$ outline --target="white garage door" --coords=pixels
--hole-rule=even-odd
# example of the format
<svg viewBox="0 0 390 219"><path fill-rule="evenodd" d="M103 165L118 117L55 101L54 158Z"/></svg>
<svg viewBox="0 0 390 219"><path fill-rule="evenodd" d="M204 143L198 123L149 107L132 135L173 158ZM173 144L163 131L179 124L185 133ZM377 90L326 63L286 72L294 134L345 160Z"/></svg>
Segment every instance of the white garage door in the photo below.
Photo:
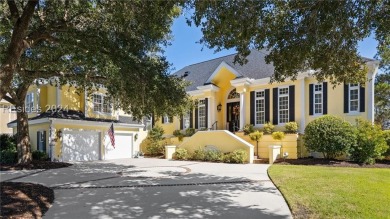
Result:
<svg viewBox="0 0 390 219"><path fill-rule="evenodd" d="M105 159L107 160L111 159L128 158L132 158L133 156L132 152L133 150L133 143L132 145L133 136L132 134L116 133L115 134L115 149L112 145L110 139L108 135L105 136L105 144L104 142L105 148Z"/></svg>
<svg viewBox="0 0 390 219"><path fill-rule="evenodd" d="M100 159L100 133L92 131L63 131L62 155L63 161L91 161Z"/></svg>

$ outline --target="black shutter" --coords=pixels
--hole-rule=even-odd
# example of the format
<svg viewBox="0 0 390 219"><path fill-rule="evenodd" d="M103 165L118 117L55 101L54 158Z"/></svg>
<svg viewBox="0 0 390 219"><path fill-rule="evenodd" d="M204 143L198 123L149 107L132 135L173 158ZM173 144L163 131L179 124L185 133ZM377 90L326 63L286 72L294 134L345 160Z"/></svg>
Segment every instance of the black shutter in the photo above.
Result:
<svg viewBox="0 0 390 219"><path fill-rule="evenodd" d="M309 115L313 115L314 114L313 110L314 106L314 100L313 102L314 94L314 86L315 85L311 84L309 86Z"/></svg>
<svg viewBox="0 0 390 219"><path fill-rule="evenodd" d="M256 92L252 91L250 93L250 124L255 125L255 93Z"/></svg>
<svg viewBox="0 0 390 219"><path fill-rule="evenodd" d="M42 137L43 141L42 143L43 147L43 151L46 152L46 131L43 131L43 139Z"/></svg>
<svg viewBox="0 0 390 219"><path fill-rule="evenodd" d="M169 123L173 123L173 117L171 115L169 118Z"/></svg>
<svg viewBox="0 0 390 219"><path fill-rule="evenodd" d="M349 103L348 105L349 99L349 97L348 90L349 92L348 85L347 83L344 83L344 113L349 113Z"/></svg>
<svg viewBox="0 0 390 219"><path fill-rule="evenodd" d="M180 130L183 130L184 126L183 125L183 115L180 115L180 122L179 120L180 124Z"/></svg>
<svg viewBox="0 0 390 219"><path fill-rule="evenodd" d="M295 85L291 85L290 87L289 85L289 121L295 121Z"/></svg>
<svg viewBox="0 0 390 219"><path fill-rule="evenodd" d="M39 151L40 149L39 144L40 146L40 133L38 130L37 135L37 143L36 147L38 147L35 149Z"/></svg>
<svg viewBox="0 0 390 219"><path fill-rule="evenodd" d="M198 108L195 108L195 129L198 129Z"/></svg>
<svg viewBox="0 0 390 219"><path fill-rule="evenodd" d="M265 89L265 122L269 122L270 120L270 89Z"/></svg>
<svg viewBox="0 0 390 219"><path fill-rule="evenodd" d="M162 115L161 120L162 118L161 123L164 124L164 116L163 117Z"/></svg>
<svg viewBox="0 0 390 219"><path fill-rule="evenodd" d="M273 124L276 125L278 124L278 88L273 88Z"/></svg>
<svg viewBox="0 0 390 219"><path fill-rule="evenodd" d="M155 125L155 119L154 114L151 115L151 118L152 122L151 120L152 125L152 129Z"/></svg>
<svg viewBox="0 0 390 219"><path fill-rule="evenodd" d="M327 82L323 82L323 115L326 115L328 112L328 84Z"/></svg>
<svg viewBox="0 0 390 219"><path fill-rule="evenodd" d="M359 109L360 107L360 112L365 112L365 88L361 86L360 87L360 92L359 90L360 99L359 97L360 104Z"/></svg>
<svg viewBox="0 0 390 219"><path fill-rule="evenodd" d="M190 112L190 127L193 128L194 128L193 117L193 109L191 109Z"/></svg>
<svg viewBox="0 0 390 219"><path fill-rule="evenodd" d="M207 130L208 127L208 98L205 98L205 124Z"/></svg>

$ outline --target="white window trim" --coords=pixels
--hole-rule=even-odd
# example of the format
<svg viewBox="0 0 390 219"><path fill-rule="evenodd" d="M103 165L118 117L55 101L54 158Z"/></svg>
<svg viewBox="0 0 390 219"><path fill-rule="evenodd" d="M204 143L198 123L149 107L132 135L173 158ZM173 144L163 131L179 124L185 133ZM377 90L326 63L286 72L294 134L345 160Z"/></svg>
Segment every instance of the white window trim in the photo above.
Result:
<svg viewBox="0 0 390 219"><path fill-rule="evenodd" d="M282 87L278 87L278 105L277 103L278 107L277 111L278 113L278 125L283 125L287 123L281 123L280 120L280 97L284 97L287 96L287 115L288 119L286 120L289 120L289 112L290 114L289 109L290 111L289 106L289 93L290 91L289 86L280 86ZM288 93L286 94L280 95L280 89L284 89L282 88L286 88L288 89Z"/></svg>
<svg viewBox="0 0 390 219"><path fill-rule="evenodd" d="M351 87L351 84L348 84L348 110L349 114L356 114L360 113L360 84L356 84L358 85L356 86ZM357 102L357 108L356 112L354 109L352 112L351 107L351 101L350 96L351 90L356 90L358 91L357 98L358 96L357 100L358 104Z"/></svg>
<svg viewBox="0 0 390 219"><path fill-rule="evenodd" d="M101 93L93 93L92 95L92 105L93 103L92 109L93 113L103 115L113 115L114 111L112 106L109 108L111 108L111 112L107 112L95 111L94 107L95 103L94 98L93 96L96 95L100 95L102 97L102 101L101 106L102 104L102 111L104 107L104 100L107 95L105 95Z"/></svg>
<svg viewBox="0 0 390 219"><path fill-rule="evenodd" d="M200 113L200 107L204 107L205 112L206 114L206 104L200 104L200 101L203 100L205 101L205 99L200 99L198 103L198 129L203 129L207 128L207 123L206 125L205 123L205 127L201 127L201 123L200 120L201 122L200 118L201 120ZM201 118L203 118L204 117L206 120L206 115ZM206 121L204 122L206 123Z"/></svg>
<svg viewBox="0 0 390 219"><path fill-rule="evenodd" d="M323 115L323 95L324 97L323 90L323 85L324 87L323 83L316 83L318 84L313 84L313 116L319 116ZM321 104L322 110L321 108L321 113L316 113L315 110L315 104L316 106L315 98L315 94L321 94ZM321 85L321 91L315 91L315 86L317 85Z"/></svg>
<svg viewBox="0 0 390 219"><path fill-rule="evenodd" d="M169 124L170 123L169 118L169 116L168 115L164 115L163 118L163 124Z"/></svg>
<svg viewBox="0 0 390 219"><path fill-rule="evenodd" d="M181 130L186 130L187 128L185 126L185 122L187 118L189 122L189 124L188 128L190 128L191 121L189 120L191 120L191 116L189 111L187 112L183 115L182 124L183 129Z"/></svg>
<svg viewBox="0 0 390 219"><path fill-rule="evenodd" d="M27 113L35 113L32 111L36 110L35 105L34 107L35 103L35 97L34 92L29 92L26 94L25 105L25 109ZM28 96L32 96L31 99L31 100L29 103L28 100L29 100Z"/></svg>
<svg viewBox="0 0 390 219"><path fill-rule="evenodd" d="M259 100L263 99L264 101L264 120L265 120L265 109L266 111L265 104L265 89L259 89L261 90L256 90L254 91L255 97L255 107L254 114L255 112L254 119L255 117L255 122L254 126L257 127L263 127L264 125L267 121L265 121L261 124L262 123L257 123L257 117L256 119L257 114L256 101ZM264 92L264 97L256 97L257 92Z"/></svg>

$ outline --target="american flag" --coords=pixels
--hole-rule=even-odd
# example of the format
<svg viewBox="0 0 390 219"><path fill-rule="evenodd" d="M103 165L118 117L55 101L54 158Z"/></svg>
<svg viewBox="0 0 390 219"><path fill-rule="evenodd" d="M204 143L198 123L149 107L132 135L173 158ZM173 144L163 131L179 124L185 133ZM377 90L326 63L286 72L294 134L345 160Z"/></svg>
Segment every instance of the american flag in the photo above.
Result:
<svg viewBox="0 0 390 219"><path fill-rule="evenodd" d="M115 142L114 129L113 124L112 124L109 129L108 132L108 134L110 138L112 146L115 148Z"/></svg>

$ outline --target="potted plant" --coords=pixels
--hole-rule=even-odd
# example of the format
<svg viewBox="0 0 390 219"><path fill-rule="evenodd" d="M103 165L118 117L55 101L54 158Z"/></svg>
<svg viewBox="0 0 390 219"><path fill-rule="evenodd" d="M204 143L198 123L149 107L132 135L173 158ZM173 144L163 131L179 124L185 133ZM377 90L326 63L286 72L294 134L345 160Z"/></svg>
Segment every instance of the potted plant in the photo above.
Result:
<svg viewBox="0 0 390 219"><path fill-rule="evenodd" d="M257 156L254 157L256 158L260 157L259 156L258 141L259 142L263 135L263 132L259 132L258 130L254 132L249 134L249 136L252 141L256 141L256 149L257 153L256 151Z"/></svg>

